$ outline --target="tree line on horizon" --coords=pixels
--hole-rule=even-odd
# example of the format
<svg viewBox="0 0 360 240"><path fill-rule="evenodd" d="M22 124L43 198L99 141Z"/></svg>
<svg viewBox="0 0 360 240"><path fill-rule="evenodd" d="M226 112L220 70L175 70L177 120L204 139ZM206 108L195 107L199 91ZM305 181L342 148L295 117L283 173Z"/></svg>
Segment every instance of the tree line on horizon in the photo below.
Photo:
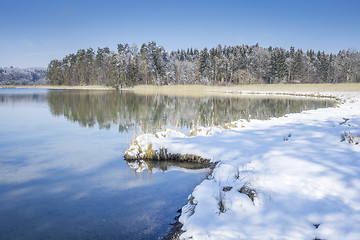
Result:
<svg viewBox="0 0 360 240"><path fill-rule="evenodd" d="M104 85L118 87L128 87L143 84L161 85L190 84L224 85L235 84L268 84L291 83L351 83L360 82L360 52L353 50L342 50L337 54L328 54L324 52L310 50L304 51L292 47L288 50L276 47L262 48L258 44L251 46L246 45L236 46L219 46L209 49L205 48L201 50L191 48L168 52L161 46L157 46L156 42L143 43L139 50L135 44L118 44L116 53L108 48L98 48L96 52L91 48L79 50L75 53L69 54L61 60L54 59L49 64L47 70L47 77L51 85Z"/></svg>
<svg viewBox="0 0 360 240"><path fill-rule="evenodd" d="M45 84L47 83L46 76L46 68L19 68L15 67L15 68L11 66L10 68L4 67L0 67L0 85L36 85Z"/></svg>

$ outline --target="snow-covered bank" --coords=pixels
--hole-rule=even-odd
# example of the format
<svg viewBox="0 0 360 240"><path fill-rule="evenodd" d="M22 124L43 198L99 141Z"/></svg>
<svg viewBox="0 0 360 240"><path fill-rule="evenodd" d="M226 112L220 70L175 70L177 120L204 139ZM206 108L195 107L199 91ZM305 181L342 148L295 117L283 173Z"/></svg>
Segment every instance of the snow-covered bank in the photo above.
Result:
<svg viewBox="0 0 360 240"><path fill-rule="evenodd" d="M360 146L359 142L360 130L360 93L335 94L346 101L337 107L303 112L265 121L253 120L249 122L241 120L226 126L198 130L192 138L170 131L166 131L160 134L139 136L137 140L139 146L143 149L157 150L163 147L172 153L189 153L220 162L214 170L212 176L198 185L189 197L189 203L183 207L180 219L186 232L181 235L181 239L360 239ZM128 153L140 154L133 146Z"/></svg>

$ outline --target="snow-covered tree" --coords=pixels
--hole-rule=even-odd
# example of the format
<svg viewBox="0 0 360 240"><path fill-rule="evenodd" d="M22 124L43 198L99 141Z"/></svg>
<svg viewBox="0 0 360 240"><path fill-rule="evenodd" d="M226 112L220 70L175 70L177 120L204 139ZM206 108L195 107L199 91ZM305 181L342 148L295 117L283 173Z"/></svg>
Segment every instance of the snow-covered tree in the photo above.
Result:
<svg viewBox="0 0 360 240"><path fill-rule="evenodd" d="M117 52L113 52L107 47L98 49L96 53L90 48L86 50L81 49L75 54L69 54L61 60L54 60L50 62L47 71L47 76L51 84L81 85L96 84L116 86L130 86L140 84L153 84L157 85L172 84L191 84L195 83L212 84L231 84L276 83L326 83L349 82L360 82L360 53L354 50L341 51L337 54L328 54L320 51L316 53L310 49L305 53L300 49L292 47L288 50L275 47L263 48L258 45L224 46L219 45L214 48L204 48L200 50L192 48L182 49L168 53L162 46L158 46L155 42L141 44L140 50L135 44L130 45L126 43L117 45ZM0 74L4 75L2 69Z"/></svg>

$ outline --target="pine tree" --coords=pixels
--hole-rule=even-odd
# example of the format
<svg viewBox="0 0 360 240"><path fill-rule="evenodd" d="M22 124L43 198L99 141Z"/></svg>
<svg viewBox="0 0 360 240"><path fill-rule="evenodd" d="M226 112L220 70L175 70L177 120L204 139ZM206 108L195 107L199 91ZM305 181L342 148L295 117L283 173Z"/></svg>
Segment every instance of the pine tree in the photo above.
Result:
<svg viewBox="0 0 360 240"><path fill-rule="evenodd" d="M49 63L47 71L47 78L50 79L50 84L53 85L62 85L63 83L62 72L61 65L62 63L58 60L53 60Z"/></svg>
<svg viewBox="0 0 360 240"><path fill-rule="evenodd" d="M286 75L287 75L286 55L284 54L286 54L284 49L279 49L277 53L276 60L276 74L277 78L280 82L284 80Z"/></svg>
<svg viewBox="0 0 360 240"><path fill-rule="evenodd" d="M301 82L302 78L303 80L304 65L302 57L303 57L303 53L302 50L298 50L295 54L293 69L293 72L294 80L298 82Z"/></svg>
<svg viewBox="0 0 360 240"><path fill-rule="evenodd" d="M148 84L150 83L150 71L151 65L149 52L148 47L146 44L143 44L140 49L140 63L139 76L141 80L141 83Z"/></svg>
<svg viewBox="0 0 360 240"><path fill-rule="evenodd" d="M208 50L209 49L205 48L200 52L199 65L199 70L202 75L206 76L209 68L209 55Z"/></svg>
<svg viewBox="0 0 360 240"><path fill-rule="evenodd" d="M320 52L320 50L317 55L317 59L319 63L318 66L318 70L319 78L321 83L327 83L328 77L328 69L329 65L327 59L327 57L324 52Z"/></svg>

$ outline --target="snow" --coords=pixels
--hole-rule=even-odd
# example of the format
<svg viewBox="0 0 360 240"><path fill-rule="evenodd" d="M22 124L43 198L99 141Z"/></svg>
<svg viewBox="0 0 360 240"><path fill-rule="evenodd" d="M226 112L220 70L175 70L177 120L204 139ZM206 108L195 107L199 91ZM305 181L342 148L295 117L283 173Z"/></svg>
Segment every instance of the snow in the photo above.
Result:
<svg viewBox="0 0 360 240"><path fill-rule="evenodd" d="M146 154L146 150L150 148L156 150L160 149L162 147L164 139L166 138L175 137L184 137L186 136L182 133L175 130L167 129L164 131L158 132L155 134L144 134L139 136L135 138L130 147L126 152L125 155L138 159L144 158L145 154Z"/></svg>
<svg viewBox="0 0 360 240"><path fill-rule="evenodd" d="M183 207L180 219L184 232L179 239L351 239L360 239L360 146L359 142L360 130L360 93L331 94L344 100L338 107L306 111L264 121L256 120L240 120L225 127L202 128L190 137L169 130L156 135L144 135L137 137L137 142L141 142L141 148L145 149L151 144L152 149L167 148L169 153L191 153L219 162L210 177L197 186L189 197L189 203ZM140 154L132 145L134 155Z"/></svg>

